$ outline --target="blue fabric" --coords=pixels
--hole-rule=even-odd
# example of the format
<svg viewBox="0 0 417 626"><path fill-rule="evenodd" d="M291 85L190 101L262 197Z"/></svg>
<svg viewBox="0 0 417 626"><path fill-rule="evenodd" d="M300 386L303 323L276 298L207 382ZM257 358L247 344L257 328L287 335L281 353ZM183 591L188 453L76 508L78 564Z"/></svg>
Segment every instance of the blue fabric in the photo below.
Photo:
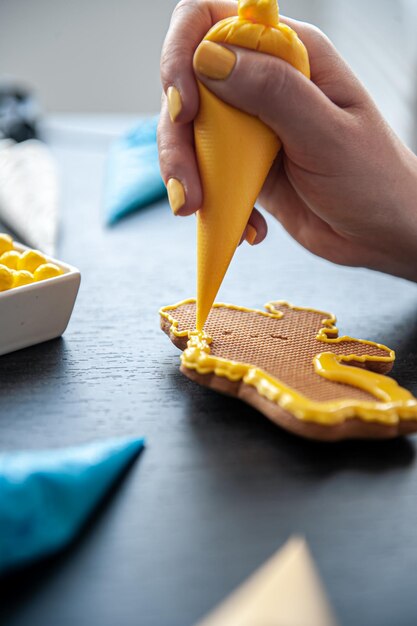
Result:
<svg viewBox="0 0 417 626"><path fill-rule="evenodd" d="M0 572L52 553L63 547L73 539L96 506L117 478L144 446L144 439L120 439L101 442L96 442L77 447L40 451L16 452L0 454Z"/></svg>
<svg viewBox="0 0 417 626"><path fill-rule="evenodd" d="M166 189L160 173L157 144L157 129L158 117L142 119L135 127L124 136L114 142L110 148L108 156L104 192L104 208L106 221L109 225L114 223L124 216L165 196Z"/></svg>

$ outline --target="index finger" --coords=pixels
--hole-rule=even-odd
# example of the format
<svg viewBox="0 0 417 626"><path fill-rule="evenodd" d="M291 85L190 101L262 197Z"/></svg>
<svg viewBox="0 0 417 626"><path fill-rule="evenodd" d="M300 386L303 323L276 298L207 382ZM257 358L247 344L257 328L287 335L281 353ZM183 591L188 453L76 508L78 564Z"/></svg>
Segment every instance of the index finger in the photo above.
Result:
<svg viewBox="0 0 417 626"><path fill-rule="evenodd" d="M165 94L171 86L178 90L180 102L176 104L177 113L175 117L175 122L186 123L191 122L197 114L199 105L198 89L193 69L193 56L196 49L210 28L217 22L223 19L237 14L237 2L233 0L181 0L174 10L168 32L163 45L161 57L161 79Z"/></svg>

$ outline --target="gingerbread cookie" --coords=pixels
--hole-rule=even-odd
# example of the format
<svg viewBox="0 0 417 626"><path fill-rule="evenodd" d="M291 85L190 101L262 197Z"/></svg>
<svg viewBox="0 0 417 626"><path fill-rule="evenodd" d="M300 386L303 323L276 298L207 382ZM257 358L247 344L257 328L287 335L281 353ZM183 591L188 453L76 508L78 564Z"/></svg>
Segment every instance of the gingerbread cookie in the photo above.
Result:
<svg viewBox="0 0 417 626"><path fill-rule="evenodd" d="M192 380L218 391L238 397L256 408L275 423L292 432L307 438L332 441L350 438L389 438L417 431L417 400L407 390L385 375L391 370L396 354L384 345L348 337L338 337L335 316L320 311L293 306L284 302L274 302L267 304L264 311L224 304L214 304L203 332L194 331L196 312L195 300L191 299L160 309L161 326L176 346L184 351L181 357L181 371Z"/></svg>

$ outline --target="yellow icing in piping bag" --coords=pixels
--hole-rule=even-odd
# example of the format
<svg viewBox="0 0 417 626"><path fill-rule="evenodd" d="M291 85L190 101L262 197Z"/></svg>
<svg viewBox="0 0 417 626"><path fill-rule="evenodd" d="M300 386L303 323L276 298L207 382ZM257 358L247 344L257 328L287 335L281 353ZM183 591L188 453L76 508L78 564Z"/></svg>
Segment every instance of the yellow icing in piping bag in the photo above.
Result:
<svg viewBox="0 0 417 626"><path fill-rule="evenodd" d="M202 330L216 296L245 228L254 205L281 144L274 132L256 117L246 114L223 102L199 82L200 108L194 124L195 143L204 197L202 208L197 212L197 312L196 329ZM308 55L305 47L293 30L279 21L277 0L238 0L238 16L219 21L205 36L205 40L243 47L281 58L309 77L310 73Z"/></svg>

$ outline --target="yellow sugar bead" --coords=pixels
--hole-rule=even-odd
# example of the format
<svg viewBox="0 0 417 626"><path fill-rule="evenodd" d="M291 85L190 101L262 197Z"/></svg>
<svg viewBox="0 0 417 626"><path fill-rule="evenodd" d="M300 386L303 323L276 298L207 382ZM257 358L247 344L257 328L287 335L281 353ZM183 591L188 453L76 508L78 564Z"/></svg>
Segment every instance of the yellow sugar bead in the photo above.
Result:
<svg viewBox="0 0 417 626"><path fill-rule="evenodd" d="M48 263L46 259L38 250L26 250L20 257L17 268L19 270L26 270L32 273L41 265Z"/></svg>
<svg viewBox="0 0 417 626"><path fill-rule="evenodd" d="M15 271L14 274L13 279L14 277L13 288L18 287L26 285L32 283L34 280L33 274L26 270L18 270L20 271Z"/></svg>
<svg viewBox="0 0 417 626"><path fill-rule="evenodd" d="M2 264L8 267L8 268L16 270L20 256L19 252L15 250L11 250L4 252L0 257L0 264Z"/></svg>
<svg viewBox="0 0 417 626"><path fill-rule="evenodd" d="M12 250L13 248L13 240L11 236L7 234L2 233L1 235L0 233L0 255L7 251Z"/></svg>
<svg viewBox="0 0 417 626"><path fill-rule="evenodd" d="M45 280L51 278L56 277L62 274L62 270L56 265L52 263L45 263L40 266L35 270L34 275L34 280L37 281Z"/></svg>
<svg viewBox="0 0 417 626"><path fill-rule="evenodd" d="M0 265L0 291L4 291L10 289L13 285L14 278L13 275L13 271L4 265Z"/></svg>

